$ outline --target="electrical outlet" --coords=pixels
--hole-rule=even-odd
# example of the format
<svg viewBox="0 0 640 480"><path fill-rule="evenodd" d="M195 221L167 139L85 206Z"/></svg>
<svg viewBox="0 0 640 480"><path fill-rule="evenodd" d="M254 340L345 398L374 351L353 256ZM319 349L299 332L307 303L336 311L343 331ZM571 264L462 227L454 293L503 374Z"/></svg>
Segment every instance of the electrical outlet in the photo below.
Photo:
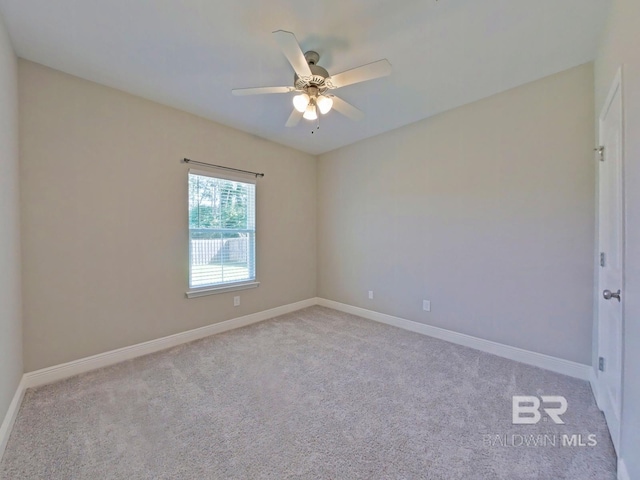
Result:
<svg viewBox="0 0 640 480"><path fill-rule="evenodd" d="M368 297L369 299L373 299L373 291L368 291Z"/></svg>
<svg viewBox="0 0 640 480"><path fill-rule="evenodd" d="M240 296L234 296L233 302L234 300L234 306L236 307L240 305Z"/></svg>
<svg viewBox="0 0 640 480"><path fill-rule="evenodd" d="M423 310L429 312L431 311L431 302L428 300L423 300Z"/></svg>

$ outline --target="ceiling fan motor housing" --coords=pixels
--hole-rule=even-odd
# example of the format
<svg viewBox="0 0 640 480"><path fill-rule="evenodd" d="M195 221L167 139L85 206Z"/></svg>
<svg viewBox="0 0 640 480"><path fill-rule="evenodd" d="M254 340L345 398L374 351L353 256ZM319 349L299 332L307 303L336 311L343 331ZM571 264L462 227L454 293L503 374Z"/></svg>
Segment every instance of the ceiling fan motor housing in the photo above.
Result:
<svg viewBox="0 0 640 480"><path fill-rule="evenodd" d="M294 84L296 89L306 91L310 86L317 87L319 95L323 93L328 89L328 87L325 82L328 77L329 79L329 74L326 69L316 64L319 59L319 54L313 51L309 51L304 54L306 60L312 73L313 74L309 77L300 78L296 73L294 76Z"/></svg>

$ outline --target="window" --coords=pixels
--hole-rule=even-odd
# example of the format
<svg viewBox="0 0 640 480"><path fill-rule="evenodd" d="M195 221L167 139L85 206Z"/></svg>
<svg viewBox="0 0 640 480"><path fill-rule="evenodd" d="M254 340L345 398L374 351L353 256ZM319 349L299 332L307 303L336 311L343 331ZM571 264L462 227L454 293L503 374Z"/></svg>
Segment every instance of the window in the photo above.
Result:
<svg viewBox="0 0 640 480"><path fill-rule="evenodd" d="M189 176L189 254L190 258L189 279L189 297L241 288L248 288L257 286L255 271L255 182L250 180L212 174L191 170Z"/></svg>

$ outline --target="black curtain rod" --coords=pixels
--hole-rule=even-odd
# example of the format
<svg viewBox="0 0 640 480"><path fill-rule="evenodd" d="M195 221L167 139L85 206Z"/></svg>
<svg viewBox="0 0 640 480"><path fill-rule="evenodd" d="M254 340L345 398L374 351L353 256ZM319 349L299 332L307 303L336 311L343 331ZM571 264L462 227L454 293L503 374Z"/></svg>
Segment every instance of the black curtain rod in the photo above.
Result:
<svg viewBox="0 0 640 480"><path fill-rule="evenodd" d="M212 164L196 161L191 160L187 158L182 159L182 163L189 163L206 166L218 168L226 170L244 173L255 175L255 177L264 177L264 173L260 173L249 171L234 168Z"/></svg>

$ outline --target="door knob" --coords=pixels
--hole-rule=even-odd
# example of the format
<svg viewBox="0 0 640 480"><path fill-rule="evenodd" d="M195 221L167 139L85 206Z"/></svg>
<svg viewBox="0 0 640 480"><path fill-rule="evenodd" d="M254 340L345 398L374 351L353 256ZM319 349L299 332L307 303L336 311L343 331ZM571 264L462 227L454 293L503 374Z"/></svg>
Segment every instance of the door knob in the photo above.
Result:
<svg viewBox="0 0 640 480"><path fill-rule="evenodd" d="M609 300L612 298L616 298L619 303L621 300L621 292L619 289L618 291L614 293L609 290L605 290L604 289L603 294L604 299Z"/></svg>

